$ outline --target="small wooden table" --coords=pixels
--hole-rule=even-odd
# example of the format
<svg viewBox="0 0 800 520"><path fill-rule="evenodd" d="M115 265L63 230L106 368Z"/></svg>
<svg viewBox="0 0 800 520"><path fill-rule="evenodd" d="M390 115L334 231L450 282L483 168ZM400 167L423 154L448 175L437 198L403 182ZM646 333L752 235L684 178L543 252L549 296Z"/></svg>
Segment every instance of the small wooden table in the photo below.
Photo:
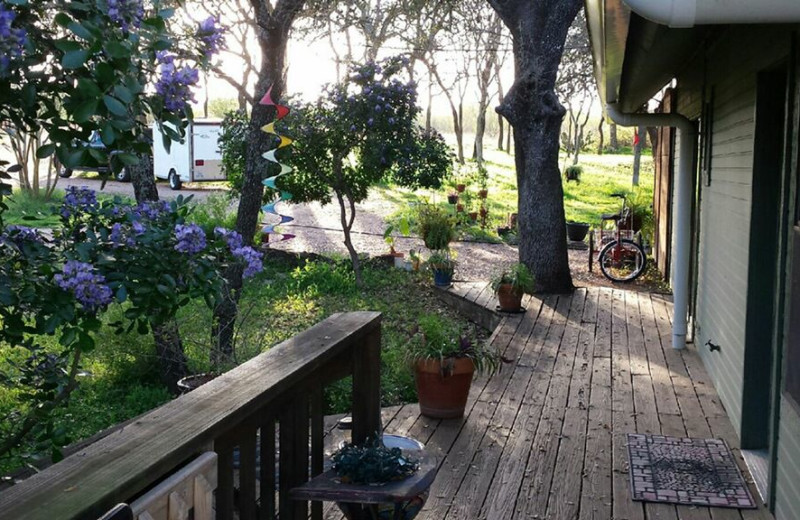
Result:
<svg viewBox="0 0 800 520"><path fill-rule="evenodd" d="M329 470L313 478L306 483L290 491L290 497L295 500L320 501L335 501L348 518L362 520L378 519L378 504L395 504L394 519L402 519L402 506L408 501L417 497L429 489L436 475L438 464L437 458L424 452L416 457L419 461L419 468L414 474L404 480L377 486L343 483L339 481L335 470Z"/></svg>

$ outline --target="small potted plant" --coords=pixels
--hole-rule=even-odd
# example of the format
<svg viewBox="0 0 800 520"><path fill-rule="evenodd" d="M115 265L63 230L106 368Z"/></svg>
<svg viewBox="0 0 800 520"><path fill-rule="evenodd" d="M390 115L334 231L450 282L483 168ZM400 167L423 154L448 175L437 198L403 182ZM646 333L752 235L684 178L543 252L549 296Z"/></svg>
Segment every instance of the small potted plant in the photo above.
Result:
<svg viewBox="0 0 800 520"><path fill-rule="evenodd" d="M411 266L414 271L419 271L421 263L421 257L419 252L413 249L409 250L409 258Z"/></svg>
<svg viewBox="0 0 800 520"><path fill-rule="evenodd" d="M518 312L521 308L521 302L523 294L530 293L534 290L535 282L534 277L525 264L520 263L516 263L494 275L491 281L491 288L497 294L499 302L499 310L506 312Z"/></svg>
<svg viewBox="0 0 800 520"><path fill-rule="evenodd" d="M580 178L583 170L582 166L578 165L571 165L566 168L564 174L567 182L572 181L576 181L574 182L580 183Z"/></svg>
<svg viewBox="0 0 800 520"><path fill-rule="evenodd" d="M341 482L346 483L376 485L385 484L393 481L402 480L414 474L418 468L418 461L406 454L398 447L386 446L382 437L374 435L360 445L345 443L335 452L331 455L332 467L336 472Z"/></svg>
<svg viewBox="0 0 800 520"><path fill-rule="evenodd" d="M435 250L428 259L427 263L433 275L434 285L438 287L448 287L451 285L455 267L454 253L446 249L440 250Z"/></svg>
<svg viewBox="0 0 800 520"><path fill-rule="evenodd" d="M438 418L457 418L463 416L474 372L492 374L499 368L501 360L500 352L486 347L464 331L436 315L427 315L420 319L418 329L408 345L408 356L414 368L416 385L421 413L429 417Z"/></svg>
<svg viewBox="0 0 800 520"><path fill-rule="evenodd" d="M590 228L590 224L581 222L577 222L569 220L566 224L567 232L568 237L570 241L576 242L582 242L585 238Z"/></svg>
<svg viewBox="0 0 800 520"><path fill-rule="evenodd" d="M458 193L462 193L464 192L466 188L466 184L462 183L460 183L456 185L456 192Z"/></svg>
<svg viewBox="0 0 800 520"><path fill-rule="evenodd" d="M325 485L316 489L327 489L325 499L334 499L347 519L378 518L411 520L418 515L424 505L436 471L436 461L426 454L422 443L409 437L383 434L379 436L375 434L360 445L343 442L337 451L331 455L333 477L327 480L324 473L321 477ZM402 482L408 494L402 501L384 502L387 487ZM334 483L336 487L330 488L328 483Z"/></svg>
<svg viewBox="0 0 800 520"><path fill-rule="evenodd" d="M455 223L453 217L438 207L431 205L424 204L419 206L417 210L416 221L416 231L428 249L435 250L446 249L451 241L455 238Z"/></svg>
<svg viewBox="0 0 800 520"><path fill-rule="evenodd" d="M452 192L447 195L448 204L449 203L450 205L454 205L458 203L459 196L457 192Z"/></svg>

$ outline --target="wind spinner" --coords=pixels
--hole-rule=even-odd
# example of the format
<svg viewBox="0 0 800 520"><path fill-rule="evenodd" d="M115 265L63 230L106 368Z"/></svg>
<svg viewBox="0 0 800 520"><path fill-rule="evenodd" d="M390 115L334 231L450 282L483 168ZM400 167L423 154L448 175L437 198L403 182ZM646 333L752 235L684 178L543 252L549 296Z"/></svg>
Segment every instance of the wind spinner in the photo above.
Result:
<svg viewBox="0 0 800 520"><path fill-rule="evenodd" d="M293 168L278 161L275 155L277 150L291 145L293 140L287 137L280 135L275 129L274 125L289 114L290 110L288 107L278 104L274 102L271 95L272 87L270 87L260 102L260 104L265 105L275 106L277 113L277 118L260 129L266 133L275 135L281 140L277 147L264 153L263 158L276 164L281 168L279 173L262 181L265 186L279 191L280 195L278 200L267 204L261 208L265 213L276 215L281 220L276 224L270 224L262 228L262 233L282 236L280 241L288 240L296 236L293 234L282 233L275 230L276 227L290 222L294 220L291 216L280 214L275 208L276 204L285 201L291 200L292 196L290 193L279 189L276 185L276 179L291 172Z"/></svg>

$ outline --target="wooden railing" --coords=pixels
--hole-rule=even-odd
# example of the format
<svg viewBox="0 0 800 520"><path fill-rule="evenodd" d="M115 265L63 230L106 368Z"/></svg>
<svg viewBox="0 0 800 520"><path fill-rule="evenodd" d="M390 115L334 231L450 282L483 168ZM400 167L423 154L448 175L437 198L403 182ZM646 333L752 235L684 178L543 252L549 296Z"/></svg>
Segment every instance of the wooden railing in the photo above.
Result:
<svg viewBox="0 0 800 520"><path fill-rule="evenodd" d="M369 312L337 314L195 390L160 407L105 438L0 494L0 518L56 520L95 519L120 502L129 502L197 454L211 448L218 453L219 477L215 504L218 520L233 519L235 509L240 519L272 519L278 513L281 520L322 518L321 505L289 500L289 490L323 471L323 388L334 381L353 375L353 441L359 442L380 428L380 314ZM234 490L234 448L239 450L238 484ZM257 442L261 459L257 462Z"/></svg>

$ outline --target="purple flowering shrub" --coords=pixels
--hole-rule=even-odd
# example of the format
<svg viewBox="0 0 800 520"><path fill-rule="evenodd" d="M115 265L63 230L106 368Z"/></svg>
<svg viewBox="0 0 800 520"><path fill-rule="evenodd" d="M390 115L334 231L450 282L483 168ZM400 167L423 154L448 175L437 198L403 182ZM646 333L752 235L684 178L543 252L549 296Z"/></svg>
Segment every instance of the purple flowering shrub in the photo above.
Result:
<svg viewBox="0 0 800 520"><path fill-rule="evenodd" d="M318 201L325 204L336 198L342 209L342 221L350 223L344 229L345 239L356 274L356 281L360 283L357 254L348 235L355 216L355 204L365 199L370 188L383 181L392 179L412 188L438 188L452 167L451 154L440 136L425 133L416 123L420 112L415 85L412 81L403 81L403 70L409 64L405 58L397 57L380 62L371 62L354 67L343 82L327 87L316 102L301 105L293 104L293 111L285 120L288 126L284 133L294 139L290 158L286 160L293 168L292 174L280 177L277 182L279 188L292 194L292 203Z"/></svg>
<svg viewBox="0 0 800 520"><path fill-rule="evenodd" d="M138 155L150 153L148 138L149 122L169 123L167 134L170 140L181 139L191 114L192 90L198 83L200 71L209 69L211 60L224 44L223 29L213 17L198 23L188 21L160 2L149 0L75 0L68 2L0 1L0 119L6 124L32 132L44 130L50 140L35 151L43 159L55 155L63 166L69 168L80 164L111 165L114 171L138 163ZM91 148L86 144L93 132L97 132L108 149L119 153L109 154L105 149Z"/></svg>
<svg viewBox="0 0 800 520"><path fill-rule="evenodd" d="M0 458L10 452L26 438L40 437L55 456L66 440L53 434L52 411L65 402L74 387L82 353L94 348L93 334L104 324L103 315L111 306L120 305L123 311L121 321L105 324L118 331L135 331L145 334L174 317L178 310L195 299L202 299L210 307L214 305L222 288L222 271L232 264L241 265L246 277L262 271L261 253L243 244L242 237L235 232L219 228L209 233L186 219L190 212L189 199L149 202L133 206L122 204L120 200L99 201L91 190L76 187L68 193L59 211L61 226L50 239L25 226L4 226L2 217L5 204L0 190L0 295L0 343L18 353L19 362L0 365L0 382L19 389L34 415L0 423ZM40 346L40 338L47 335L56 336L64 350L55 353ZM4 432L4 424L14 424L13 431Z"/></svg>
<svg viewBox="0 0 800 520"><path fill-rule="evenodd" d="M16 60L22 57L27 39L27 31L23 28L14 23L16 18L16 13L7 8L5 4L0 4L0 77L4 74L11 64L12 60Z"/></svg>

